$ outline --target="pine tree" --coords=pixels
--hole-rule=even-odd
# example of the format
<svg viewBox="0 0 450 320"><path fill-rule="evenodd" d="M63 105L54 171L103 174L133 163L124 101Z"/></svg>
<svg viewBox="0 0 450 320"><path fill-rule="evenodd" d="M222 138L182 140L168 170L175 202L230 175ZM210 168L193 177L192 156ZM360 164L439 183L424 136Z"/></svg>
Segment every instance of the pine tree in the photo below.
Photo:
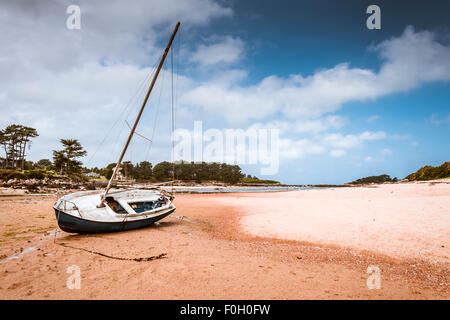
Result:
<svg viewBox="0 0 450 320"><path fill-rule="evenodd" d="M82 167L82 162L76 159L83 157L87 154L77 139L60 139L61 142L64 148L58 151L53 149L53 158L55 167L59 168L62 175L65 170L65 174L75 173L80 171Z"/></svg>

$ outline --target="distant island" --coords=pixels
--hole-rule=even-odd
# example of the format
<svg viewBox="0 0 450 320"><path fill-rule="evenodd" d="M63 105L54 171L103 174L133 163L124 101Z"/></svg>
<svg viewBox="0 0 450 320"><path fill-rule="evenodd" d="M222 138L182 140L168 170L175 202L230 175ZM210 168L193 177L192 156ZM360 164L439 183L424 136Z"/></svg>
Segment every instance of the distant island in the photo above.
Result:
<svg viewBox="0 0 450 320"><path fill-rule="evenodd" d="M425 166L421 168L417 171L405 177L404 180L411 181L423 181L439 179L450 178L450 162L445 162L440 166L436 167L430 166ZM386 174L375 176L371 176L358 179L349 183L350 184L360 184L379 183L394 182L398 182L398 179L396 177L392 178Z"/></svg>
<svg viewBox="0 0 450 320"><path fill-rule="evenodd" d="M396 182L399 180L395 177L396 178L391 179L389 175L385 174L381 174L383 175L375 176L371 176L358 179L354 181L350 182L350 184L360 184L379 183L392 182Z"/></svg>
<svg viewBox="0 0 450 320"><path fill-rule="evenodd" d="M413 173L404 178L410 181L421 181L432 180L437 179L450 178L450 162L446 162L441 165L442 166L437 167L429 166L425 166L420 169L414 173Z"/></svg>

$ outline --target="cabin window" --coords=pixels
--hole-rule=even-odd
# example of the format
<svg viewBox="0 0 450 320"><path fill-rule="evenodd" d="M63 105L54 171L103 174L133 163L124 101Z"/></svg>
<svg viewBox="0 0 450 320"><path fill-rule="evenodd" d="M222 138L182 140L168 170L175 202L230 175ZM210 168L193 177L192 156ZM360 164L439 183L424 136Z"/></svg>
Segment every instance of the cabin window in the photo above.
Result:
<svg viewBox="0 0 450 320"><path fill-rule="evenodd" d="M115 199L111 197L107 197L106 200L107 205L116 213L122 214L126 214L128 213Z"/></svg>
<svg viewBox="0 0 450 320"><path fill-rule="evenodd" d="M152 210L156 207L155 206L154 202L150 201L152 202L137 202L129 203L130 207L137 213L140 213Z"/></svg>

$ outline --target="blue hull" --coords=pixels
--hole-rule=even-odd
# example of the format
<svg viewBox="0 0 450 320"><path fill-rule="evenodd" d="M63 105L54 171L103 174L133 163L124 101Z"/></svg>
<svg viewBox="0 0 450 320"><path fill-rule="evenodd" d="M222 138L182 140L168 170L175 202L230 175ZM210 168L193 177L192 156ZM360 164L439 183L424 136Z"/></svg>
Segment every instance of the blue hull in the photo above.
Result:
<svg viewBox="0 0 450 320"><path fill-rule="evenodd" d="M60 229L66 232L73 233L103 233L124 231L134 229L146 227L151 225L155 222L167 216L173 212L176 209L174 208L165 213L158 216L140 220L136 221L114 222L102 222L87 220L72 216L65 213L59 210L55 209L56 216Z"/></svg>

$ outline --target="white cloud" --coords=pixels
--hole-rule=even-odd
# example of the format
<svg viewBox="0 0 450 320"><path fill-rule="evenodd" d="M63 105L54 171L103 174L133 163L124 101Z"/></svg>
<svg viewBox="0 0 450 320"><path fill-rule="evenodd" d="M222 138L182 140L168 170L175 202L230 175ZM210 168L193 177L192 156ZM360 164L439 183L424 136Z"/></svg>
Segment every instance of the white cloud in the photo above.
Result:
<svg viewBox="0 0 450 320"><path fill-rule="evenodd" d="M330 155L333 157L341 157L345 155L346 155L346 151L341 149L335 149L330 152Z"/></svg>
<svg viewBox="0 0 450 320"><path fill-rule="evenodd" d="M389 149L385 148L385 149L380 150L380 153L384 155L391 155L392 153L393 152Z"/></svg>
<svg viewBox="0 0 450 320"><path fill-rule="evenodd" d="M374 132L365 131L365 132L358 134L341 135L341 133L323 134L314 136L310 138L294 139L282 138L280 144L280 155L282 158L293 159L300 158L306 155L321 154L329 153L330 156L335 157L341 157L347 154L347 151L353 149L362 147L362 146L365 141L386 139L386 133L382 131Z"/></svg>
<svg viewBox="0 0 450 320"><path fill-rule="evenodd" d="M259 129L263 128L270 129L275 128L280 130L280 133L286 134L299 133L318 133L326 131L332 129L338 129L343 127L347 123L346 119L340 116L334 115L323 117L315 119L299 119L301 120L292 119L291 121L279 120L264 122L258 122L251 125L250 128Z"/></svg>
<svg viewBox="0 0 450 320"><path fill-rule="evenodd" d="M232 63L237 61L243 56L244 48L244 42L240 39L227 36L220 42L215 43L208 45L200 45L197 50L192 56L190 60L201 65L205 66L209 66L214 65L220 63Z"/></svg>
<svg viewBox="0 0 450 320"><path fill-rule="evenodd" d="M79 139L88 151L88 158L93 155L98 144L115 121L121 115L121 120L113 130L94 160L96 165L104 165L106 160L115 161L114 145L122 142L119 132L125 118L133 122L138 107L142 101L142 95L134 102L130 114L120 114L135 92L152 68L143 66L152 66L161 55L177 20L182 20L181 32L195 33L196 28L204 25L214 18L232 16L232 10L212 0L135 0L126 2L114 0L80 1L75 2L81 7L81 30L70 30L66 29L66 8L71 2L44 0L37 2L27 2L6 0L1 3L0 22L0 113L8 117L0 116L0 128L14 122L36 127L39 134L29 154L29 159L34 160L44 157L51 157L51 150L59 147L58 139L66 137ZM159 99L164 107L171 106L167 88L161 97L159 91L164 86L169 87L170 74L163 70L151 97L139 130L151 137L152 125L160 123L153 121ZM162 155L165 159L170 158L169 142L170 130L163 133L159 132L157 143L152 147L155 151L165 147L169 157ZM179 75L175 77L178 90L183 91L192 86L193 80ZM159 117L170 129L170 115L168 111L159 113ZM188 114L179 119L188 121L197 113L191 108ZM177 114L186 114L184 107L180 106ZM138 139L133 139L133 147L142 143ZM146 144L142 150L149 149ZM122 136L127 130L121 130Z"/></svg>
<svg viewBox="0 0 450 320"><path fill-rule="evenodd" d="M345 149L359 147L363 144L364 141L371 140L378 140L386 138L386 134L384 131L372 132L366 131L357 135L351 134L347 135L343 135L339 133L328 134L323 137L323 142L332 147L336 148Z"/></svg>
<svg viewBox="0 0 450 320"><path fill-rule="evenodd" d="M370 123L373 122L378 121L376 120L380 119L380 116L378 115L373 115L369 117L369 119L368 117L366 121Z"/></svg>
<svg viewBox="0 0 450 320"><path fill-rule="evenodd" d="M436 41L433 33L426 31L415 32L412 27L408 27L401 36L384 41L371 49L378 52L383 62L379 72L367 69L353 68L347 63L339 64L332 68L318 71L312 75L305 77L299 74L284 78L273 75L265 78L258 84L250 86L203 84L186 93L182 98L183 102L190 105L200 106L211 113L221 114L231 123L244 123L249 120L254 119L262 120L281 112L285 117L294 118L316 118L328 113L337 111L343 104L353 101L363 101L377 98L390 94L410 90L428 82L439 81L446 81L450 79L450 47L442 45Z"/></svg>
<svg viewBox="0 0 450 320"><path fill-rule="evenodd" d="M81 9L81 30L68 30L65 23L67 18L66 8L71 2L44 0L37 2L27 2L11 0L4 0L0 12L0 56L7 57L7 61L0 61L0 70L8 72L10 80L12 76L20 79L28 77L30 72L45 70L62 72L72 67L95 62L134 64L147 64L156 60L161 54L161 46L167 43L168 36L178 20L182 21L182 32L207 23L214 18L232 15L231 9L223 7L211 0L187 0L183 1L171 0L134 0L125 2L116 0L76 1ZM161 35L164 35L164 40L160 45Z"/></svg>
<svg viewBox="0 0 450 320"><path fill-rule="evenodd" d="M382 162L385 160L382 158L378 158L370 156L366 156L368 157L365 157L365 162L374 163L378 162Z"/></svg>
<svg viewBox="0 0 450 320"><path fill-rule="evenodd" d="M436 126L442 125L446 125L450 124L450 114L449 114L445 116L441 117L437 114L432 114L430 117L430 122L434 125L438 125Z"/></svg>
<svg viewBox="0 0 450 320"><path fill-rule="evenodd" d="M396 140L401 140L399 141L411 139L411 135L409 134L391 134L390 137L391 139Z"/></svg>

